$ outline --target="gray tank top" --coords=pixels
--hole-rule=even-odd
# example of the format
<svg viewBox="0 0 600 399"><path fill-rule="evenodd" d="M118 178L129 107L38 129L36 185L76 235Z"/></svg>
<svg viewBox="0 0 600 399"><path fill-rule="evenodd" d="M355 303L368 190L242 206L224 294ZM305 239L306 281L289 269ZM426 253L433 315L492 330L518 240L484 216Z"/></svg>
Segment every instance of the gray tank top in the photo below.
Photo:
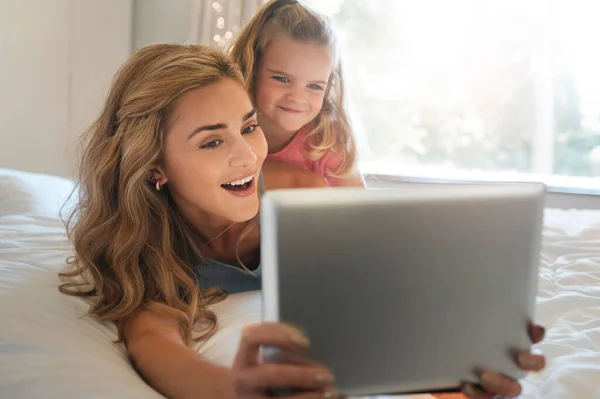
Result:
<svg viewBox="0 0 600 399"><path fill-rule="evenodd" d="M207 259L207 263L200 263L194 266L194 270L198 280L200 288L204 290L214 287L220 287L226 294L231 294L261 289L261 266L259 265L256 269L249 272L243 269L211 259Z"/></svg>

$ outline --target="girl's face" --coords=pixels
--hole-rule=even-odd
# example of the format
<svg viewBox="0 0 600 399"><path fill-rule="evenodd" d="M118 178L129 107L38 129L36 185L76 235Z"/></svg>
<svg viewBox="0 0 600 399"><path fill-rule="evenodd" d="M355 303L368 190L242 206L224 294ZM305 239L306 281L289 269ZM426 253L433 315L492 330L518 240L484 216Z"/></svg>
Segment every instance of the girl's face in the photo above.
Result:
<svg viewBox="0 0 600 399"><path fill-rule="evenodd" d="M332 71L332 59L328 46L300 42L283 35L279 35L269 41L263 53L257 69L255 78L256 96L256 104L260 114L260 121L268 140L278 138L272 136L286 133L295 132L315 118L321 110L325 93Z"/></svg>
<svg viewBox="0 0 600 399"><path fill-rule="evenodd" d="M186 218L199 219L214 225L251 220L258 213L259 203L257 188L259 172L267 153L265 137L258 125L256 113L244 88L237 82L228 77L208 86L188 91L176 101L165 138L164 163L161 173L161 184L167 184L170 192L179 209Z"/></svg>

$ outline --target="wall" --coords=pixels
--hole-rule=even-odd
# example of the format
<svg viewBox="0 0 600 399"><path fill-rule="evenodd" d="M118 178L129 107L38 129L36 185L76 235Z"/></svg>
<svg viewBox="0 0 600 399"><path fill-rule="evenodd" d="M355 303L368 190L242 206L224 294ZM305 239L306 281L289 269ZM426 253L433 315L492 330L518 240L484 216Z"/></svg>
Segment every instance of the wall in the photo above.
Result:
<svg viewBox="0 0 600 399"><path fill-rule="evenodd" d="M131 54L132 44L132 33L133 7L132 0L70 0L70 28L69 43L70 65L69 137L68 154L72 155L76 149L72 145L81 134L97 117L103 104L114 75ZM69 164L70 169L74 170L75 165Z"/></svg>
<svg viewBox="0 0 600 399"><path fill-rule="evenodd" d="M0 5L0 168L9 168L67 176L71 176L73 171L72 157L74 148L73 143L85 126L92 122L98 111L112 76L131 51L132 9L132 0L1 0Z"/></svg>
<svg viewBox="0 0 600 399"><path fill-rule="evenodd" d="M69 118L66 109L69 94L68 79L68 2L61 0L49 0L42 2L34 0L2 0L0 6L0 166L19 169L60 173L65 173L64 148L68 135Z"/></svg>
<svg viewBox="0 0 600 399"><path fill-rule="evenodd" d="M189 0L134 0L133 7L133 49L136 50L148 44L165 42L184 43L188 40L190 15L190 4Z"/></svg>

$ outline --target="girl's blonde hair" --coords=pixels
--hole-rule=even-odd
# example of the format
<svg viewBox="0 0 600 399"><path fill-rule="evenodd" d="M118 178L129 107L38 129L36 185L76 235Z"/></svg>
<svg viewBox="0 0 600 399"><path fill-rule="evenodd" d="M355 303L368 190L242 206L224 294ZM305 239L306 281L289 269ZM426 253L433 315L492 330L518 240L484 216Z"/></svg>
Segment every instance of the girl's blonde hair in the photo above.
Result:
<svg viewBox="0 0 600 399"><path fill-rule="evenodd" d="M145 309L177 320L183 337L189 344L194 330L203 332L197 338L209 337L216 325L216 316L204 307L224 298L222 291L216 288L201 292L195 280L191 264L198 262L200 254L190 238L190 232L178 212L166 186L158 192L149 181L149 171L161 166L166 132L169 128L175 100L189 90L206 86L226 78L233 79L243 85L242 75L237 67L221 52L210 47L196 45L158 44L145 47L133 55L116 75L101 114L83 137L78 184L79 202L66 222L69 237L74 247L74 256L67 260L75 269L60 275L70 280L60 286L60 291L71 295L91 297L92 301L90 313L101 319L117 323L120 342L124 339L125 324L138 310Z"/></svg>
<svg viewBox="0 0 600 399"><path fill-rule="evenodd" d="M315 127L308 135L311 150L308 155L310 159L317 160L323 157L328 151L339 152L343 161L336 171L331 171L332 177L345 177L355 172L357 151L346 103L343 72L337 40L328 19L293 0L272 0L263 7L242 30L233 43L229 51L232 58L239 66L244 76L246 88L254 102L256 93L255 79L262 55L270 40L278 35L283 35L303 43L309 43L328 47L334 61L333 71L326 88L324 97L323 108L315 120Z"/></svg>

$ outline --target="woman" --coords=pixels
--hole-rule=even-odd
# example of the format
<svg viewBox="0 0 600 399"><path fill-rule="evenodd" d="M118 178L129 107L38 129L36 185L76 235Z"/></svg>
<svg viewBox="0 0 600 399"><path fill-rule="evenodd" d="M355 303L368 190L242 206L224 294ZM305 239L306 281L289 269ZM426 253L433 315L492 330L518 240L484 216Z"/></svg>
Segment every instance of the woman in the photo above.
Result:
<svg viewBox="0 0 600 399"><path fill-rule="evenodd" d="M214 332L217 317L205 307L220 300L228 293L260 289L259 234L256 221L259 208L260 174L267 152L265 139L257 123L256 111L244 89L241 73L223 54L209 47L163 44L149 46L134 54L117 75L100 116L85 136L79 179L80 201L68 225L75 252L70 278L87 277L88 287L72 280L61 287L62 292L92 297L91 313L102 319L115 322L133 365L147 382L158 391L170 398L263 398L271 388L291 387L303 390L296 398L336 397L332 376L322 365L264 365L259 362L258 346L272 345L298 352L310 345L308 338L292 327L281 324L263 324L246 327L234 363L230 369L209 362L188 346L193 339L207 339ZM279 169L272 166L265 168L265 181L272 186L325 186L324 182L301 171ZM512 395L521 390L517 382L488 371L482 383L489 392ZM519 362L524 369L539 370L545 358L525 352ZM473 397L491 397L489 393L477 390Z"/></svg>

